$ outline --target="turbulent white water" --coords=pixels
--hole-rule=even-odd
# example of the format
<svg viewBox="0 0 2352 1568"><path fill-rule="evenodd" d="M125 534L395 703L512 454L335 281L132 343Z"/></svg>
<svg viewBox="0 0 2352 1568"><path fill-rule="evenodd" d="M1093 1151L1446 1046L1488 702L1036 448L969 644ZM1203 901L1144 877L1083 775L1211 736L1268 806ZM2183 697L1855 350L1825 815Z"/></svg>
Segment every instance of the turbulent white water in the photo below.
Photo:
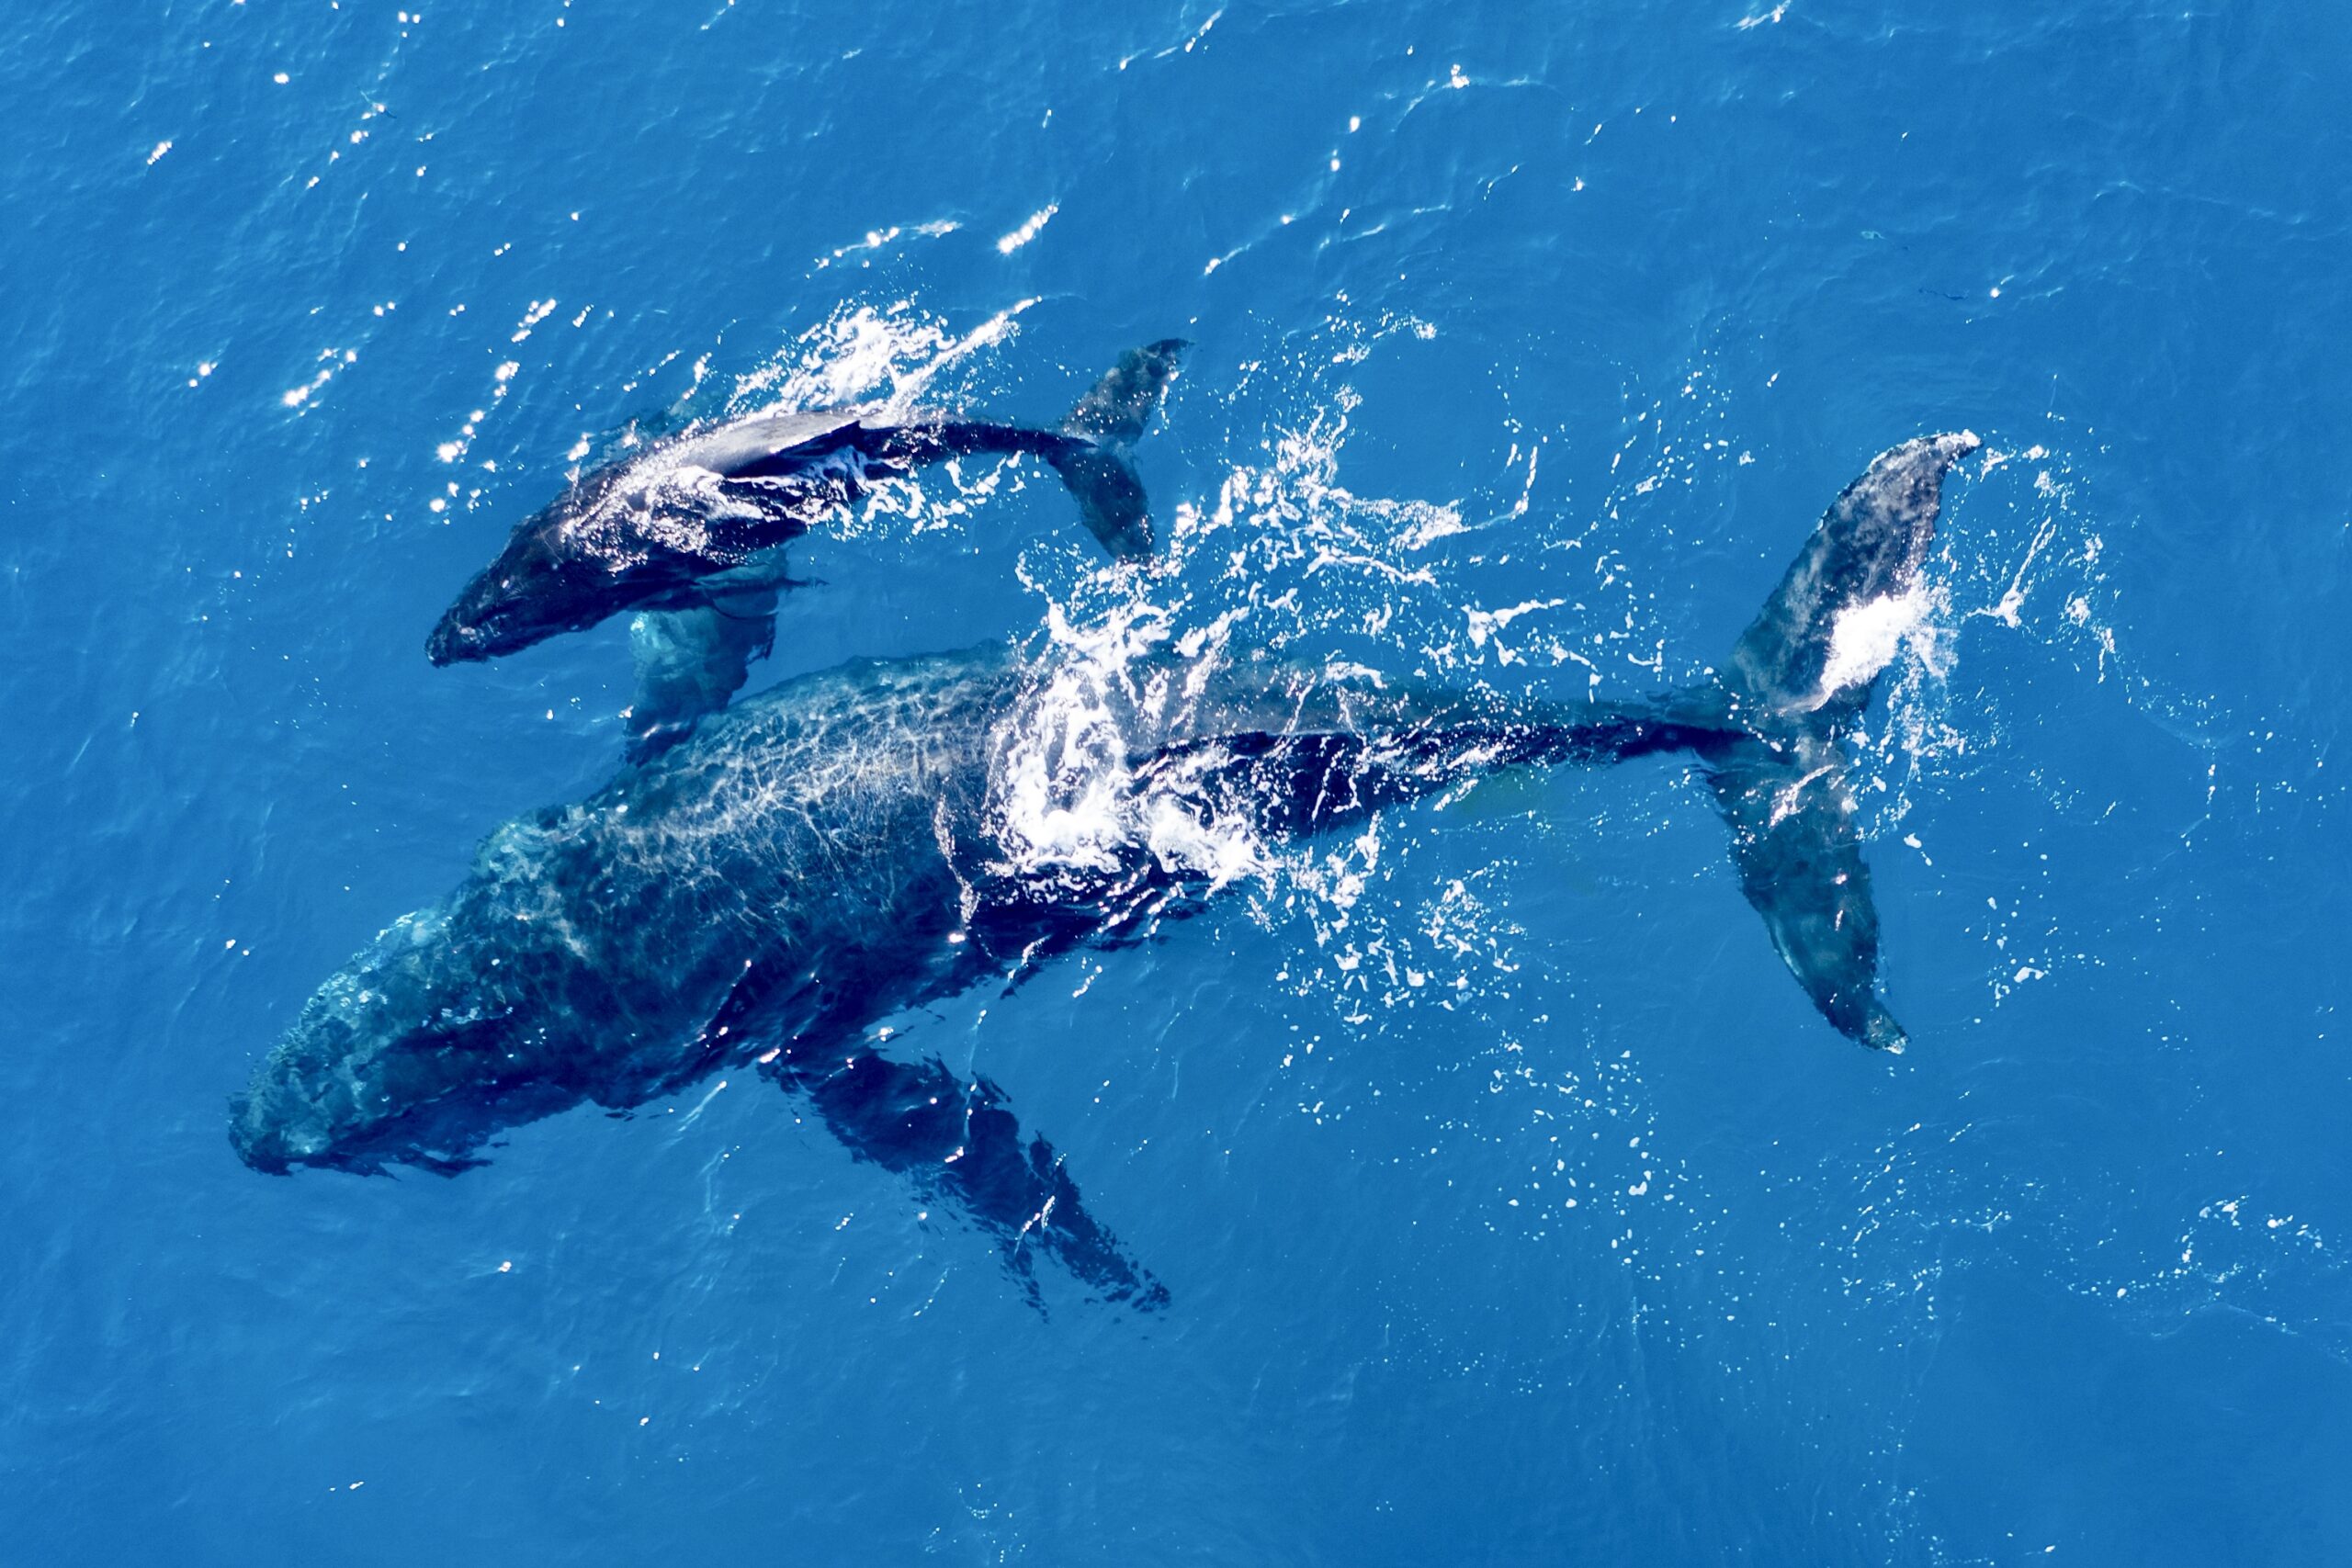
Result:
<svg viewBox="0 0 2352 1568"><path fill-rule="evenodd" d="M1895 660L1906 643L1928 626L1932 605L1931 591L1923 583L1915 583L1907 592L1864 601L1840 610L1832 626L1830 649L1813 706L1819 708L1850 687L1869 682Z"/></svg>

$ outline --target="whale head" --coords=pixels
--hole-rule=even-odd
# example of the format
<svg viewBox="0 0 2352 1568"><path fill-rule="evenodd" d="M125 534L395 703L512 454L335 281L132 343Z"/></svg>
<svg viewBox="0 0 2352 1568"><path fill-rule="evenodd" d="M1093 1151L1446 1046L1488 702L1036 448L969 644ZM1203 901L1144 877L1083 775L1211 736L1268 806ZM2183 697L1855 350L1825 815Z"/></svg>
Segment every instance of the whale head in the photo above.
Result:
<svg viewBox="0 0 2352 1568"><path fill-rule="evenodd" d="M693 581L690 570L671 570L654 551L619 563L595 560L568 547L564 531L536 519L518 529L500 556L470 581L442 616L426 640L427 656L435 665L483 660L516 652L560 633L591 626L625 606L647 604Z"/></svg>
<svg viewBox="0 0 2352 1568"><path fill-rule="evenodd" d="M425 645L428 657L435 666L486 660L523 649L560 627L548 625L548 605L578 596L568 564L550 541L528 528L520 530L499 557L469 581L435 626Z"/></svg>
<svg viewBox="0 0 2352 1568"><path fill-rule="evenodd" d="M594 476L518 526L501 553L464 587L427 638L426 652L434 665L484 660L522 650L548 637L594 626L624 608L673 606L696 601L695 583L727 563L694 547L703 537L691 530L668 529L660 505L649 505L646 492L619 482L628 476Z"/></svg>
<svg viewBox="0 0 2352 1568"><path fill-rule="evenodd" d="M580 965L558 931L533 932L511 900L495 912L469 908L462 896L455 904L421 910L396 922L318 988L232 1104L231 1142L246 1165L277 1174L305 1165L373 1173L401 1163L449 1173L476 1163L471 1152L501 1130L578 1102L590 1089L564 1069L571 1042L561 1038L566 1012L548 1004Z"/></svg>

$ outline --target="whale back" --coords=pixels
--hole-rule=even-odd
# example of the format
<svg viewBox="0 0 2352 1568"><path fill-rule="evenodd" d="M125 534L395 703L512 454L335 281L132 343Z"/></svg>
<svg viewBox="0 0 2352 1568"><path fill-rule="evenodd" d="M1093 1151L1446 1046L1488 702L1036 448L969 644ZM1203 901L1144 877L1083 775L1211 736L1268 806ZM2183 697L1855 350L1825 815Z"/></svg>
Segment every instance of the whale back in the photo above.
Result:
<svg viewBox="0 0 2352 1568"><path fill-rule="evenodd" d="M792 466L842 444L834 439L859 427L860 412L854 409L774 412L741 419L686 438L663 455L670 463L698 468L729 478L758 477L782 458Z"/></svg>
<svg viewBox="0 0 2352 1568"><path fill-rule="evenodd" d="M707 724L695 738L582 802L524 816L490 834L465 881L444 903L397 922L322 987L257 1071L234 1120L239 1151L263 1168L461 1159L491 1133L584 1100L631 1105L712 1065L695 1043L753 964L817 977L778 1016L786 1032L831 1018L843 994L881 998L957 983L943 935L960 917L960 887L934 831L934 818L977 797L985 771L985 736L1010 686L1004 653L854 665L782 685Z"/></svg>

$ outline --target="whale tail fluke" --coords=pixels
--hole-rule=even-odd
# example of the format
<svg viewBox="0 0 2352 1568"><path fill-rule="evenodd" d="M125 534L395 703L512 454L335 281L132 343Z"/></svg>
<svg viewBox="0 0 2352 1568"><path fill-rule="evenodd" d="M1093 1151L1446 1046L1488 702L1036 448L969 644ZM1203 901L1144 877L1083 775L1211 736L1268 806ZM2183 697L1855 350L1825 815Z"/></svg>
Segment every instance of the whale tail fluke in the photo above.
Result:
<svg viewBox="0 0 2352 1568"><path fill-rule="evenodd" d="M1892 657L1894 641L1917 605L1914 595L1939 513L1942 485L1952 468L1982 445L1972 432L1920 436L1883 452L1837 497L1732 652L1724 682L1735 697L1789 717L1815 713L1838 721L1867 705L1876 674Z"/></svg>
<svg viewBox="0 0 2352 1568"><path fill-rule="evenodd" d="M1182 352L1190 345L1186 340L1169 338L1124 352L1115 365L1079 400L1060 425L1062 433L1103 446L1127 446L1140 438L1175 375Z"/></svg>
<svg viewBox="0 0 2352 1568"><path fill-rule="evenodd" d="M1147 558L1154 548L1147 497L1132 460L1132 445L1139 439L1174 377L1185 340L1170 338L1125 351L1109 372L1082 396L1061 423L1059 434L1070 439L1049 446L1044 455L1076 498L1084 525L1115 558Z"/></svg>
<svg viewBox="0 0 2352 1568"><path fill-rule="evenodd" d="M1818 1010L1842 1035L1870 1047L1901 1053L1907 1035L1876 995L1881 926L1855 825L1856 805L1838 743L1777 742L1745 733L1702 750L1708 780L1731 835L1731 853L1744 897L1761 917L1774 948Z"/></svg>
<svg viewBox="0 0 2352 1568"><path fill-rule="evenodd" d="M1838 1032L1863 1044L1899 1053L1906 1035L1876 995L1880 923L1855 823L1857 811L1843 741L1921 608L1918 576L1932 539L1946 477L1980 442L1965 432L1917 438L1883 453L1838 496L1736 646L1720 680L1678 699L1688 704L1712 701L1732 722L1697 749L1732 838L1731 850L1744 895L1762 918L1775 948L1818 1010Z"/></svg>
<svg viewBox="0 0 2352 1568"><path fill-rule="evenodd" d="M1152 555L1154 543L1146 494L1128 454L1123 449L1097 447L1077 440L1047 451L1046 458L1077 501L1082 523L1116 559L1141 559Z"/></svg>
<svg viewBox="0 0 2352 1568"><path fill-rule="evenodd" d="M1639 700L1501 705L1459 694L1318 690L1311 671L1283 685L1282 707L1218 733L1178 737L1133 759L1136 780L1246 815L1259 831L1305 833L1520 766L1603 765L1670 751L1696 755L1731 834L1731 853L1744 896L1761 917L1776 950L1820 1013L1848 1038L1880 1050L1901 1051L1906 1034L1877 996L1880 926L1859 832L1845 743L1887 663L1925 605L1918 584L1950 471L1979 444L1964 434L1920 438L1883 453L1833 504L1720 673L1695 686Z"/></svg>

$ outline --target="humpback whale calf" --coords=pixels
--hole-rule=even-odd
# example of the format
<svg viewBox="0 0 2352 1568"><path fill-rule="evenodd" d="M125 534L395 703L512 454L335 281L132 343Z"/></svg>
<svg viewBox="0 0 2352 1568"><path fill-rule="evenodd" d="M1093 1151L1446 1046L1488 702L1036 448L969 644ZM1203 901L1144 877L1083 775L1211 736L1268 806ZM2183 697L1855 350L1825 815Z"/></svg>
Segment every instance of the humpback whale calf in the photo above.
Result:
<svg viewBox="0 0 2352 1568"><path fill-rule="evenodd" d="M1073 946L1133 939L1153 918L1213 895L1231 867L1199 846L1315 834L1498 770L1693 752L1729 827L1740 888L1817 1010L1849 1039L1894 1050L1905 1036L1876 994L1879 933L1841 745L1894 651L1886 629L1917 589L1948 471L1978 443L1960 434L1919 438L1883 453L1834 503L1719 672L1699 686L1646 699L1555 703L1377 686L1320 671L1251 661L1193 666L1170 653L1144 659L1111 687L1109 726L1041 738L1053 668L1007 647L851 665L785 682L737 705L584 801L528 815L494 830L452 896L392 925L315 993L232 1105L232 1145L256 1168L463 1169L503 1129L585 1102L623 1110L744 1063L806 1103L853 1154L893 1170L991 1235L1034 1292L1033 1258L1053 1257L1101 1296L1152 1306L1165 1294L1091 1213L1048 1145L1023 1137L993 1084L877 1048L873 1028L897 1011L989 982L1014 982ZM1041 852L1034 786L1039 769L1080 782L1117 829L1080 854Z"/></svg>
<svg viewBox="0 0 2352 1568"><path fill-rule="evenodd" d="M769 411L721 423L704 423L582 476L553 502L518 525L500 555L467 585L430 634L426 652L435 665L488 659L520 650L558 633L587 627L623 609L696 607L729 592L771 594L765 606L719 604L752 623L773 611L775 579L746 569L760 556L860 499L873 481L966 455L1030 453L1050 464L1069 489L1086 525L1115 557L1147 557L1153 544L1143 490L1130 455L1174 373L1183 341L1170 338L1128 351L1052 431L957 420L928 412L890 418L855 409Z"/></svg>

